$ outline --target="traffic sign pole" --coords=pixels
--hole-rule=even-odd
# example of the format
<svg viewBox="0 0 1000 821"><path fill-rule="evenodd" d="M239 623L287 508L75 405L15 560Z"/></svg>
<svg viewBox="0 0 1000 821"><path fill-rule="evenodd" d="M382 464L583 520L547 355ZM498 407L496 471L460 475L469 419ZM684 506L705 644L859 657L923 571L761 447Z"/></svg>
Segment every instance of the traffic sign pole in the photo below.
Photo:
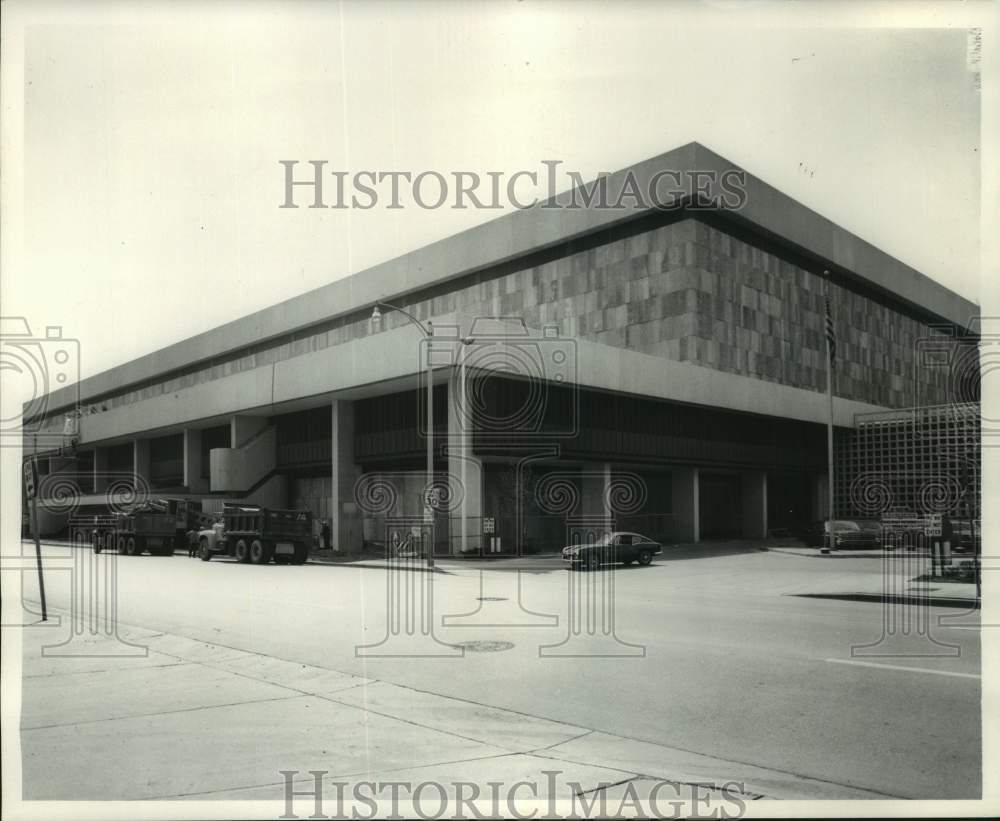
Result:
<svg viewBox="0 0 1000 821"><path fill-rule="evenodd" d="M40 544L37 511L37 500L33 499L31 503L32 510L31 514L32 522L32 527L35 545L36 559L42 617L42 621L47 621L47 610Z"/></svg>
<svg viewBox="0 0 1000 821"><path fill-rule="evenodd" d="M40 543L37 508L37 486L38 482L37 463L37 436L34 443L34 451L30 459L24 462L23 474L26 494L31 507L31 525L35 546L38 581L41 605L42 621L47 621L47 611Z"/></svg>

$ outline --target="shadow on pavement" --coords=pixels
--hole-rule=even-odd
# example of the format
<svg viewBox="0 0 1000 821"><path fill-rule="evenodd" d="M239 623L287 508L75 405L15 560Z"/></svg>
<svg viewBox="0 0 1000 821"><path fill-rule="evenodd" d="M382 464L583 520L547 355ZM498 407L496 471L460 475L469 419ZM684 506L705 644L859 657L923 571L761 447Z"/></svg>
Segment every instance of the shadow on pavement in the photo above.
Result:
<svg viewBox="0 0 1000 821"><path fill-rule="evenodd" d="M796 593L795 597L887 604L900 604L958 608L975 610L980 608L980 603L973 594L967 597L941 596L936 596L928 594L889 594L867 593Z"/></svg>

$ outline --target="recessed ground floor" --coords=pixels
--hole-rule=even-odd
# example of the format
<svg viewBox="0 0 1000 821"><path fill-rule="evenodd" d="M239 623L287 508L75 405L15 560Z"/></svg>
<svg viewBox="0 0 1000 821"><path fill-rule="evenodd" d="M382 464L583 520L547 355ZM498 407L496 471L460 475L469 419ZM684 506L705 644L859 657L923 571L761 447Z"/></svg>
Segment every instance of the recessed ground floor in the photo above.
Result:
<svg viewBox="0 0 1000 821"><path fill-rule="evenodd" d="M462 386L455 376L435 386L429 414L425 389L376 392L353 399L319 399L283 413L243 413L120 441L113 441L41 459L42 533L66 529L70 516L147 498L176 496L201 500L205 511L239 502L310 510L317 542L328 527L331 547L348 553L408 538L433 540L435 552L443 555L532 553L558 549L579 529L636 531L665 543L796 533L825 514L825 431L822 425L576 387L541 385L490 375ZM428 478L428 454L432 454L433 476ZM58 485L64 491L59 504L54 491Z"/></svg>

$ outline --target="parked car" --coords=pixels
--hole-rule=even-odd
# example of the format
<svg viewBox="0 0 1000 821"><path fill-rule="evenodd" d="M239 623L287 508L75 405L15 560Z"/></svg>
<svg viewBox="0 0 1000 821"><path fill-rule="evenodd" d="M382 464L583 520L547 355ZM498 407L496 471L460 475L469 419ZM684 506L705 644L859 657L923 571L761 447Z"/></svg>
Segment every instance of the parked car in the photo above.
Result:
<svg viewBox="0 0 1000 821"><path fill-rule="evenodd" d="M597 569L603 564L621 563L629 565L636 561L641 565L649 565L653 557L662 553L662 546L653 540L635 532L613 532L604 536L592 543L566 546L562 551L562 559L574 568Z"/></svg>
<svg viewBox="0 0 1000 821"><path fill-rule="evenodd" d="M834 521L834 549L840 549L879 547L882 543L882 525L878 522L866 520L844 519L838 519ZM821 547L826 546L830 520L812 522L807 534L807 541L810 546Z"/></svg>
<svg viewBox="0 0 1000 821"><path fill-rule="evenodd" d="M950 539L952 551L958 553L976 553L976 542L981 543L981 521L955 517L946 521L944 537Z"/></svg>

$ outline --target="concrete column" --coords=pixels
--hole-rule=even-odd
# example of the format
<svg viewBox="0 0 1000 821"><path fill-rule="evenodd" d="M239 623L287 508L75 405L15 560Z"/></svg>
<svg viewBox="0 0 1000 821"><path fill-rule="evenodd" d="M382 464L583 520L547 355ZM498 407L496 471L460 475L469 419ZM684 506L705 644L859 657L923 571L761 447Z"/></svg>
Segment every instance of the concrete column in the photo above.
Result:
<svg viewBox="0 0 1000 821"><path fill-rule="evenodd" d="M828 495L828 478L826 474L815 474L813 478L812 487L812 517L813 521L824 520L829 516L828 510L829 506Z"/></svg>
<svg viewBox="0 0 1000 821"><path fill-rule="evenodd" d="M202 440L201 431L197 429L184 429L183 456L184 470L183 483L188 489L188 493L200 493L209 491L209 480L201 477L203 468L201 445Z"/></svg>
<svg viewBox="0 0 1000 821"><path fill-rule="evenodd" d="M484 478L482 461L474 453L471 413L463 399L460 368L449 378L448 395L448 435L446 441L446 453L448 469L448 480L453 502L449 511L450 543L452 555L464 551L479 551L482 547Z"/></svg>
<svg viewBox="0 0 1000 821"><path fill-rule="evenodd" d="M606 518L610 519L612 515L610 495L611 473L611 463L605 462L602 468L602 475L601 500L603 513Z"/></svg>
<svg viewBox="0 0 1000 821"><path fill-rule="evenodd" d="M671 470L672 486L672 501L674 520L674 537L680 542L696 542L700 540L699 469L690 467L678 467Z"/></svg>
<svg viewBox="0 0 1000 821"><path fill-rule="evenodd" d="M150 469L151 465L150 460L150 444L148 439L137 439L133 441L133 473L136 478L138 486L150 487Z"/></svg>
<svg viewBox="0 0 1000 821"><path fill-rule="evenodd" d="M742 528L743 536L747 538L766 538L768 525L767 520L768 499L767 494L767 474L763 471L745 473L741 476L742 492Z"/></svg>
<svg viewBox="0 0 1000 821"><path fill-rule="evenodd" d="M354 460L354 403L346 400L333 400L332 405L332 484L329 508L330 514L331 541L335 551L343 553L360 553L363 539L363 524L355 502L354 489L361 472Z"/></svg>
<svg viewBox="0 0 1000 821"><path fill-rule="evenodd" d="M251 438L267 425L269 421L268 417L238 414L231 417L231 438L230 447L235 448L241 447Z"/></svg>
<svg viewBox="0 0 1000 821"><path fill-rule="evenodd" d="M95 494L99 494L104 493L107 488L108 480L108 453L106 448L98 446L94 450L93 481L93 490Z"/></svg>

